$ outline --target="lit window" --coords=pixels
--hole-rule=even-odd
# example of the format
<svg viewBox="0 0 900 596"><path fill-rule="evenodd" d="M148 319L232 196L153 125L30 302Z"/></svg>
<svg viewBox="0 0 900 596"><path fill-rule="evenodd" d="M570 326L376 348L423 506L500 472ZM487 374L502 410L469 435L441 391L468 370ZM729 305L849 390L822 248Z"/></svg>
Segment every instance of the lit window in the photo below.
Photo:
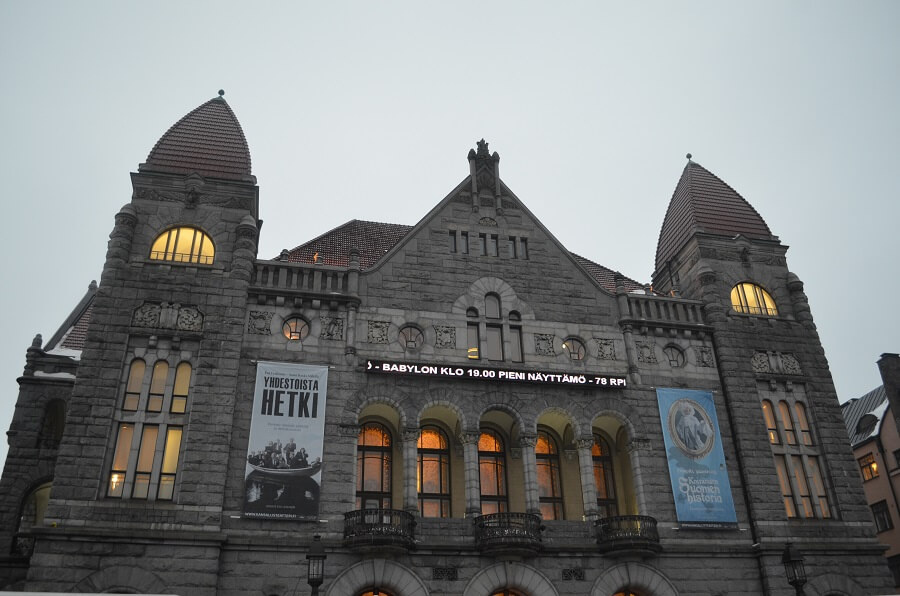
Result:
<svg viewBox="0 0 900 596"><path fill-rule="evenodd" d="M610 517L618 515L618 510L615 487L613 461L608 442L599 435L595 434L592 450L593 471L597 494L597 501L600 517Z"/></svg>
<svg viewBox="0 0 900 596"><path fill-rule="evenodd" d="M109 481L107 495L111 497L121 497L122 495L127 473L128 458L130 453L132 440L134 432L134 425L123 423L119 425L118 432Z"/></svg>
<svg viewBox="0 0 900 596"><path fill-rule="evenodd" d="M774 316L778 314L775 303L770 294L763 288L753 283L747 282L736 284L731 292L731 296L732 308L737 312L746 314Z"/></svg>
<svg viewBox="0 0 900 596"><path fill-rule="evenodd" d="M152 246L150 254L150 260L158 260L209 265L213 263L215 251L211 238L199 229L188 227L177 227L164 232L157 237Z"/></svg>
<svg viewBox="0 0 900 596"><path fill-rule="evenodd" d="M136 359L131 364L128 377L123 405L123 410L132 411L136 411L138 408L146 366L144 361L140 359Z"/></svg>
<svg viewBox="0 0 900 596"><path fill-rule="evenodd" d="M884 500L871 505L871 510L874 518L876 529L878 533L893 529L893 524L887 502Z"/></svg>
<svg viewBox="0 0 900 596"><path fill-rule="evenodd" d="M285 320L282 327L283 333L286 338L291 341L299 341L305 339L309 333L309 325L307 321L299 317L292 317Z"/></svg>
<svg viewBox="0 0 900 596"><path fill-rule="evenodd" d="M401 328L398 335L399 341L405 350L417 350L424 344L424 334L416 327L410 325Z"/></svg>
<svg viewBox="0 0 900 596"><path fill-rule="evenodd" d="M439 429L429 425L421 430L417 444L417 486L419 505L419 512L422 517L450 517L449 452L449 445L445 434Z"/></svg>
<svg viewBox="0 0 900 596"><path fill-rule="evenodd" d="M864 481L871 480L879 476L878 466L873 453L870 453L858 460L860 468Z"/></svg>
<svg viewBox="0 0 900 596"><path fill-rule="evenodd" d="M564 351L571 360L579 361L584 359L586 352L583 342L575 338L570 337L565 340L562 345Z"/></svg>
<svg viewBox="0 0 900 596"><path fill-rule="evenodd" d="M154 454L156 446L159 430L158 426L152 425L144 425L143 430L136 467L133 487L132 498L141 499L147 499L149 492L150 482L153 466Z"/></svg>
<svg viewBox="0 0 900 596"><path fill-rule="evenodd" d="M780 436L777 429L772 405L770 401L764 399L762 406L770 443L776 445L780 444Z"/></svg>
<svg viewBox="0 0 900 596"><path fill-rule="evenodd" d="M169 367L168 362L161 360L155 363L153 370L147 404L147 412L161 412L164 398Z"/></svg>
<svg viewBox="0 0 900 596"><path fill-rule="evenodd" d="M559 455L556 443L550 435L543 431L539 431L535 448L536 456L537 478L540 506L543 519L548 520L557 520L563 518L563 501L561 488Z"/></svg>
<svg viewBox="0 0 900 596"><path fill-rule="evenodd" d="M478 448L481 509L483 514L499 513L508 511L508 504L506 474L506 459L503 441L497 433L491 430L483 430L479 439Z"/></svg>
<svg viewBox="0 0 900 596"><path fill-rule="evenodd" d="M186 362L182 362L177 366L170 408L170 413L181 414L185 413L191 376L191 365Z"/></svg>
<svg viewBox="0 0 900 596"><path fill-rule="evenodd" d="M390 432L381 424L374 422L369 422L361 426L358 439L357 454L357 481L356 504L357 509L391 509L391 480L392 444Z"/></svg>

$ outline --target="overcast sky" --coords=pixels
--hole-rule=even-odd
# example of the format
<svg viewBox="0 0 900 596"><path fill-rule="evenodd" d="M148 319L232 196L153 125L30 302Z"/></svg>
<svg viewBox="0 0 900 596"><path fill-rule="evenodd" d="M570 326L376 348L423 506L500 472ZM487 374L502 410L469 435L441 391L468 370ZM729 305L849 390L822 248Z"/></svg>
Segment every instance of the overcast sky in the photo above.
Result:
<svg viewBox="0 0 900 596"><path fill-rule="evenodd" d="M5 0L0 5L0 174L5 212L2 358L0 362L0 428L7 429L12 416L26 349L37 332L48 340L101 271L114 215L132 196L129 175L173 122L223 89L247 136L259 187L263 228L259 257L270 258L352 218L413 225L468 174L467 152L483 136L500 155L502 179L570 250L643 282L650 281L659 227L688 153L746 197L788 247L788 266L803 280L841 401L859 396L880 384L876 363L880 353L900 351L896 235L900 194L900 2L865 2L496 2L54 2Z"/></svg>

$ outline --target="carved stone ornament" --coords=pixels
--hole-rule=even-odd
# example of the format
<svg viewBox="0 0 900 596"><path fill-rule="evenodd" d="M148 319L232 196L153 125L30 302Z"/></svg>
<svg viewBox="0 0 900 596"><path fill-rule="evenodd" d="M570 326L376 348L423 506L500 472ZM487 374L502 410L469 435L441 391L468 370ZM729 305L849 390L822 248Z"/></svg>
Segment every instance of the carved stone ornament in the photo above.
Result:
<svg viewBox="0 0 900 596"><path fill-rule="evenodd" d="M341 317L320 316L321 326L320 338L328 340L343 340L343 335L344 321Z"/></svg>
<svg viewBox="0 0 900 596"><path fill-rule="evenodd" d="M436 335L435 344L437 348L446 349L456 349L456 331L455 327L433 325Z"/></svg>
<svg viewBox="0 0 900 596"><path fill-rule="evenodd" d="M495 227L498 225L497 221L490 217L483 217L479 219L479 224L484 226L488 226Z"/></svg>
<svg viewBox="0 0 900 596"><path fill-rule="evenodd" d="M548 355L550 356L555 355L554 343L555 335L551 334L534 334L535 344L535 352L539 355Z"/></svg>
<svg viewBox="0 0 900 596"><path fill-rule="evenodd" d="M367 339L368 343L383 344L389 343L388 338L388 332L390 325L390 323L386 321L368 321L368 330Z"/></svg>
<svg viewBox="0 0 900 596"><path fill-rule="evenodd" d="M713 355L712 348L708 347L696 347L695 350L698 366L705 367L714 367L715 365Z"/></svg>
<svg viewBox="0 0 900 596"><path fill-rule="evenodd" d="M248 333L260 335L271 335L271 323L274 313L266 311L253 311L251 310L249 314L248 325Z"/></svg>
<svg viewBox="0 0 900 596"><path fill-rule="evenodd" d="M192 306L182 306L177 303L164 303L159 304L151 303L144 303L134 311L132 319L132 326L155 329L166 329L196 332L202 332L204 316L200 310Z"/></svg>
<svg viewBox="0 0 900 596"><path fill-rule="evenodd" d="M789 353L783 353L781 356L781 363L784 374L794 375L798 375L802 374L800 363L794 355Z"/></svg>
<svg viewBox="0 0 900 596"><path fill-rule="evenodd" d="M771 372L771 368L768 354L764 352L755 352L751 359L751 365L755 373L767 373Z"/></svg>
<svg viewBox="0 0 900 596"><path fill-rule="evenodd" d="M655 344L652 342L637 341L635 343L638 353L638 361L644 363L656 364L658 361L656 355Z"/></svg>
<svg viewBox="0 0 900 596"><path fill-rule="evenodd" d="M609 360L616 360L615 349L615 344L614 340L594 338L597 345L597 355L598 359Z"/></svg>
<svg viewBox="0 0 900 596"><path fill-rule="evenodd" d="M133 312L132 325L137 327L158 328L159 326L160 306L157 304L144 303Z"/></svg>
<svg viewBox="0 0 900 596"><path fill-rule="evenodd" d="M181 307L178 312L176 325L178 329L188 331L194 331L198 332L202 330L203 316L198 309L191 307Z"/></svg>

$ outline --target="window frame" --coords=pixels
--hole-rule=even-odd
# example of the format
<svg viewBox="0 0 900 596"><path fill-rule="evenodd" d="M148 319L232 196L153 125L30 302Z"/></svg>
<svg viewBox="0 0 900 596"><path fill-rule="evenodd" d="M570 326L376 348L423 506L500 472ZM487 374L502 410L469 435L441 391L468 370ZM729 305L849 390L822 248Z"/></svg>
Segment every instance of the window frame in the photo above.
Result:
<svg viewBox="0 0 900 596"><path fill-rule="evenodd" d="M894 527L892 516L890 512L890 509L886 500L882 500L872 504L869 506L875 523L876 533L882 533L893 529Z"/></svg>
<svg viewBox="0 0 900 596"><path fill-rule="evenodd" d="M424 517L433 517L444 518L451 517L451 483L452 473L450 467L450 443L448 435L443 429L434 424L426 424L421 427L417 441L417 493L419 516ZM436 460L438 492L425 492L426 462ZM443 447L422 447L423 436L427 431L436 433ZM426 515L426 504L437 504L438 510L438 515Z"/></svg>
<svg viewBox="0 0 900 596"><path fill-rule="evenodd" d="M615 462L611 445L614 443L598 433L593 432L593 444L591 448L592 466L597 498L598 512L601 518L617 516L619 510L615 479ZM603 491L607 496L601 497L601 479L603 484Z"/></svg>
<svg viewBox="0 0 900 596"><path fill-rule="evenodd" d="M393 456L394 438L388 425L378 420L369 420L361 423L357 440L356 459L357 473L355 497L357 510L372 509L366 505L374 499L379 504L374 509L392 509L393 497L392 491L393 485ZM380 462L379 485L381 490L368 490L364 487L368 477L366 473L366 459L376 459L376 455ZM362 443L363 436L367 428L380 431L382 438L382 445L366 444Z"/></svg>
<svg viewBox="0 0 900 596"><path fill-rule="evenodd" d="M504 513L509 511L509 494L507 453L507 442L505 438L498 430L488 427L481 427L477 446L478 456L479 482L479 500L482 515L494 513ZM494 488L496 492L486 493L484 468L486 465L494 470L493 476L496 480ZM482 445L487 445L486 436L499 446L499 449L491 450L483 450ZM495 505L495 507L486 507L486 505Z"/></svg>
<svg viewBox="0 0 900 596"><path fill-rule="evenodd" d="M211 266L215 261L216 247L211 235L199 227L187 225L176 225L168 228L159 233L153 240L148 256L148 260L172 264L196 265ZM182 234L186 231L191 231L193 235L190 240L190 252L186 253L176 251L183 248Z"/></svg>
<svg viewBox="0 0 900 596"><path fill-rule="evenodd" d="M537 439L535 446L536 477L541 515L544 520L565 520L565 514L562 475L559 441L549 429L538 428ZM547 476L548 484L542 484L542 467ZM548 447L546 452L540 451L543 438Z"/></svg>
<svg viewBox="0 0 900 596"><path fill-rule="evenodd" d="M749 280L746 280L733 285L730 296L732 310L737 313L756 316L763 316L774 317L778 316L778 310L777 305L771 293L762 286Z"/></svg>
<svg viewBox="0 0 900 596"><path fill-rule="evenodd" d="M876 458L874 452L870 452L857 459L858 464L860 468L860 472L864 483L878 478L880 475L878 463Z"/></svg>

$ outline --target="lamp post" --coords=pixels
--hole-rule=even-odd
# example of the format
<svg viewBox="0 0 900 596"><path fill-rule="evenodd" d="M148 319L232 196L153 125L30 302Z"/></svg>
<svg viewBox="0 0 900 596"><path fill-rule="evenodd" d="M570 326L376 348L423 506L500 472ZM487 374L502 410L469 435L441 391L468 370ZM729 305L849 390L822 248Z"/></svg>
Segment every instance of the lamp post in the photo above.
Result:
<svg viewBox="0 0 900 596"><path fill-rule="evenodd" d="M322 544L320 535L314 535L313 540L306 557L308 561L307 583L312 587L311 596L318 596L318 588L323 583L324 577L324 563L326 556L324 545Z"/></svg>
<svg viewBox="0 0 900 596"><path fill-rule="evenodd" d="M804 596L803 586L807 581L807 575L804 566L804 558L794 547L792 543L788 542L785 546L782 556L782 561L784 565L788 582L795 590L797 596Z"/></svg>

